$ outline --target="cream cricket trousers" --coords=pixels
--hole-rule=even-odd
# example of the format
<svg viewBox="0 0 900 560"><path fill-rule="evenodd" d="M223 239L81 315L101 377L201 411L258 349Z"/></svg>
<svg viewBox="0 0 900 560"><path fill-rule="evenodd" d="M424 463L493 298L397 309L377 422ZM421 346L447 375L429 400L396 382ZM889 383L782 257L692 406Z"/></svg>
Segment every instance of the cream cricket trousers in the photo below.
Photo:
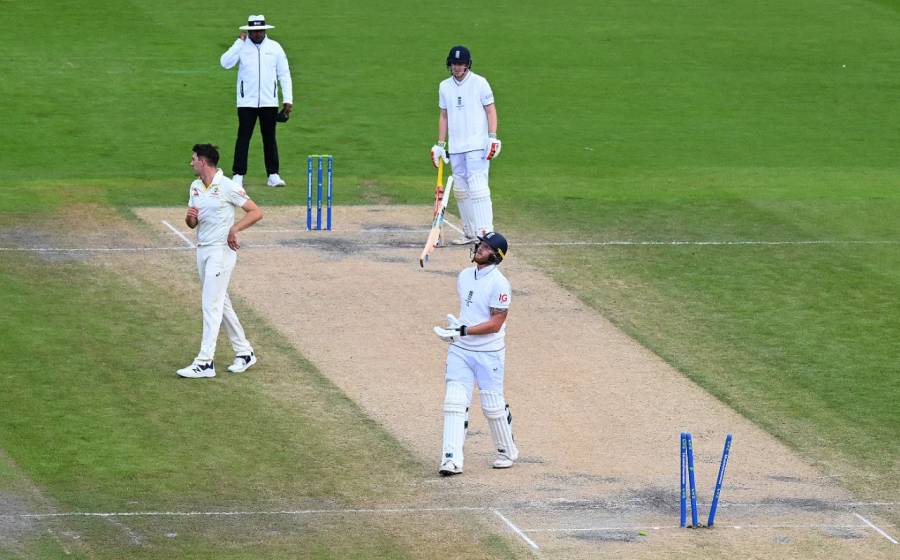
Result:
<svg viewBox="0 0 900 560"><path fill-rule="evenodd" d="M203 325L203 331L200 352L197 357L198 361L213 361L219 331L223 323L227 335L236 355L247 355L253 350L246 336L244 330L233 308L227 292L231 275L236 263L237 253L225 245L199 247L197 251L197 264L201 282L201 294Z"/></svg>

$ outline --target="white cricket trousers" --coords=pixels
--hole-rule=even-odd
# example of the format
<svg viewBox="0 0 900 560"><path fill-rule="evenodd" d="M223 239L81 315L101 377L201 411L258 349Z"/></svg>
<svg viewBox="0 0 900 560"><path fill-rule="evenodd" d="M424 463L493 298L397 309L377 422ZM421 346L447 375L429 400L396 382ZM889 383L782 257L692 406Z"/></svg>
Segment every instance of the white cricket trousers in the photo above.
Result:
<svg viewBox="0 0 900 560"><path fill-rule="evenodd" d="M468 401L466 407L471 401L473 390L476 382L480 391L490 391L503 394L505 370L505 348L497 351L478 352L465 350L450 344L448 351L445 369L445 382L450 383L458 383L465 387Z"/></svg>
<svg viewBox="0 0 900 560"><path fill-rule="evenodd" d="M442 456L442 463L451 460L461 469L464 463L464 446L468 422L468 412L472 398L474 386L478 384L482 409L488 421L496 449L503 455L514 461L519 455L513 439L508 408L503 393L505 362L505 349L484 352L468 351L451 344L448 351L445 375L446 387L444 405L444 422Z"/></svg>
<svg viewBox="0 0 900 560"><path fill-rule="evenodd" d="M203 322L203 331L200 352L197 357L197 361L210 361L214 359L217 338L222 323L236 355L249 354L253 349L246 338L244 330L233 308L227 292L231 275L236 263L237 253L226 245L200 247L197 251L197 264L201 282L201 295Z"/></svg>

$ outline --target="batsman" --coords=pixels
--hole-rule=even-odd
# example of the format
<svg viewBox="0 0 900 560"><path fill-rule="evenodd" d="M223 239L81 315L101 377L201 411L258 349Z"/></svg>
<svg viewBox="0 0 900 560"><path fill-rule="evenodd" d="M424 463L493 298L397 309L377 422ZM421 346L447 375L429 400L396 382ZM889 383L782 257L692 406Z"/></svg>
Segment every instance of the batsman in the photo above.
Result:
<svg viewBox="0 0 900 560"><path fill-rule="evenodd" d="M451 243L458 245L475 243L477 238L493 230L493 212L489 182L490 162L501 152L501 143L497 136L498 121L493 92L487 80L471 71L472 59L470 52L465 46L458 45L451 48L446 60L447 68L451 75L439 84L439 113L438 140L431 150L432 163L437 169L440 159L451 164L454 184L454 191L464 232L463 236Z"/></svg>
<svg viewBox="0 0 900 560"><path fill-rule="evenodd" d="M472 262L476 264L465 269L458 275L457 288L460 304L459 318L447 314L448 327L434 327L435 334L449 345L445 370L446 392L443 406L444 420L442 456L439 473L448 476L462 473L464 461L463 447L468 425L468 412L474 388L477 383L482 410L488 422L497 454L492 466L499 469L512 467L519 455L511 428L512 416L504 395L505 345L506 320L511 299L511 285L498 268L508 252L508 244L504 236L496 232L490 232L480 237L472 250Z"/></svg>

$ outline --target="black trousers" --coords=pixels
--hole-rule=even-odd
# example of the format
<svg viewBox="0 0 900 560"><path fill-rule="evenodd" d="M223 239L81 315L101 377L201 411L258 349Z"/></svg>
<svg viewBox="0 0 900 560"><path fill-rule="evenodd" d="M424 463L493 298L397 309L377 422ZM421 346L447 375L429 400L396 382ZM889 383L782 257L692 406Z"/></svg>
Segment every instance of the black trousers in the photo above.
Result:
<svg viewBox="0 0 900 560"><path fill-rule="evenodd" d="M259 119L264 151L265 166L267 175L279 172L279 161L276 137L276 118L278 111L278 107L238 107L237 111L238 115L239 125L235 146L232 170L233 174L247 175L249 144L256 125L257 118Z"/></svg>

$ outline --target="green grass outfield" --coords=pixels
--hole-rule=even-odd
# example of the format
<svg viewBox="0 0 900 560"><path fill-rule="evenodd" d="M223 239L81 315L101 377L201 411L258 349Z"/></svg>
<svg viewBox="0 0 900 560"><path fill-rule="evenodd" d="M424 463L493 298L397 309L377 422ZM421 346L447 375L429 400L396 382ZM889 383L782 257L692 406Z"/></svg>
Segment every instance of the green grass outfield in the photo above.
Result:
<svg viewBox="0 0 900 560"><path fill-rule="evenodd" d="M900 484L900 363L898 359L900 260L900 127L897 29L900 1L799 1L669 2L616 0L608 2L459 2L451 15L444 6L410 2L267 2L264 11L292 62L297 112L278 132L287 190L251 190L261 205L303 204L306 153L335 153L336 205L383 202L429 203L433 173L427 159L437 128L436 91L449 45L464 42L495 90L504 150L491 170L497 228L542 240L744 242L841 242L828 244L596 246L523 251L618 325L707 389L842 479L864 498L897 501ZM219 144L228 170L235 131L234 71L222 71L217 62L248 14L244 3L1 1L7 20L18 22L0 62L3 134L0 138L0 228L51 223L64 206L87 203L120 209L143 205L183 205L189 180L190 145L203 140ZM231 450L261 432L235 433L220 447L203 446L202 435L178 427L191 411L169 402L171 417L159 418L156 406L170 397L159 379L129 380L156 360L156 352L195 335L190 327L173 337L172 325L190 324L191 312L156 306L153 288L135 301L116 295L128 282L94 278L86 267L2 253L0 259L7 337L16 339L0 408L0 445L15 467L0 467L0 482L25 477L65 508L115 507L139 491L143 505L211 504L265 497L239 481L247 468ZM242 385L176 396L188 405L220 403L217 414L249 417L284 434L295 412L269 408L260 389ZM339 496L346 481L288 477L290 461L272 442L262 442L266 466L255 475L274 488L272 495ZM366 558L372 541L401 557L431 538L423 530L413 545L380 527L359 527L358 554ZM366 425L357 445L388 458L398 449L377 426ZM80 294L115 303L94 313L87 324L68 302ZM353 417L357 412L304 365L304 378ZM259 134L251 146L249 185L263 182ZM312 430L291 445L337 454ZM210 538L190 553L225 557L219 540ZM120 460L144 448L162 453L163 462ZM320 545L350 541L335 527L322 527ZM199 460L215 473L211 478L190 476L185 469ZM72 342L125 336L130 343L107 346ZM45 461L48 444L67 451L63 460ZM71 386L57 385L47 371L58 369ZM76 413L87 408L104 413L80 421ZM350 487L345 498L351 501L370 489ZM213 467L237 459L234 474ZM167 469L181 482L163 487ZM124 410L136 417L115 423Z"/></svg>

